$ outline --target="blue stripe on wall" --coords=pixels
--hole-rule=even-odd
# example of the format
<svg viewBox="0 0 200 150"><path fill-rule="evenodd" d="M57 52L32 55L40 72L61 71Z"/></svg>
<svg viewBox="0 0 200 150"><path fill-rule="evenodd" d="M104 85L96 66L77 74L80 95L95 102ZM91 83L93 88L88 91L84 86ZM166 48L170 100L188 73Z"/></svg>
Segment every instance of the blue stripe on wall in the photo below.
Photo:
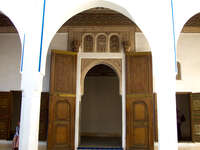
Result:
<svg viewBox="0 0 200 150"><path fill-rule="evenodd" d="M24 33L23 44L22 49L21 62L21 73L23 70L23 63L24 57L24 53L25 39L25 35Z"/></svg>
<svg viewBox="0 0 200 150"><path fill-rule="evenodd" d="M43 8L43 12L42 23L41 35L40 48L39 62L38 72L42 71L41 70L41 67L42 55L43 39L43 36L44 24L45 10L46 0L44 0Z"/></svg>
<svg viewBox="0 0 200 150"><path fill-rule="evenodd" d="M175 62L175 72L177 72L177 68L176 57L176 43L175 39L176 41L175 34L175 27L174 14L173 1L174 0L171 0L171 6L172 14L172 18L173 32L173 38L174 44L173 42L174 48L174 52L175 56L174 54L175 60L174 58Z"/></svg>

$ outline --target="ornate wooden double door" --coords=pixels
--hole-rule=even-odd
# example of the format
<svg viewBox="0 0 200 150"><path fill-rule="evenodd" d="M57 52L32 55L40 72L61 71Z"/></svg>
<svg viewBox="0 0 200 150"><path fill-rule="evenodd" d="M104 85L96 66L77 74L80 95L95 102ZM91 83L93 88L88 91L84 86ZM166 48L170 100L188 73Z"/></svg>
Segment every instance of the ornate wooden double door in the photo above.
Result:
<svg viewBox="0 0 200 150"><path fill-rule="evenodd" d="M126 150L153 150L153 114L152 103L153 99L152 84L152 74L151 53L127 53L126 56L126 123ZM75 115L76 93L76 80L77 56L75 52L70 52L52 51L51 70L51 81L50 96L49 115L48 138L48 150L70 150L75 149L74 145L75 141Z"/></svg>

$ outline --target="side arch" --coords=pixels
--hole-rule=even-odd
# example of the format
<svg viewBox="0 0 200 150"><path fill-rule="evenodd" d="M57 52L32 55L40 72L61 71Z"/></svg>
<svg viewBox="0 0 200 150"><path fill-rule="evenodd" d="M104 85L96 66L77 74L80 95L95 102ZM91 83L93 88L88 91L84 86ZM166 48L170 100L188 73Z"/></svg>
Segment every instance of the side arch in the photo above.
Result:
<svg viewBox="0 0 200 150"><path fill-rule="evenodd" d="M16 30L19 35L20 43L22 48L23 43L23 39L24 33L23 28L24 27L20 26L20 18L17 16L15 16L10 13L9 14L9 9L5 10L2 8L0 8L0 14L2 14L8 18L12 23L14 26Z"/></svg>

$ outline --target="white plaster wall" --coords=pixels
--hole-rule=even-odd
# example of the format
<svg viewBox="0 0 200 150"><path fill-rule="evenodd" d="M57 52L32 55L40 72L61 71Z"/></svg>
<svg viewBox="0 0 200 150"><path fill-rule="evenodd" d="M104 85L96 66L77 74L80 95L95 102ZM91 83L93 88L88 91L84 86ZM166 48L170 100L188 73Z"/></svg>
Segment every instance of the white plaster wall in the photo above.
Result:
<svg viewBox="0 0 200 150"><path fill-rule="evenodd" d="M20 88L21 82L20 65L21 49L21 45L20 40L18 34L12 33L6 34L6 33L4 34L0 34L0 91L19 90Z"/></svg>
<svg viewBox="0 0 200 150"><path fill-rule="evenodd" d="M180 62L181 66L181 70L182 80L177 80L176 89L176 91L185 91L200 92L200 49L200 33L181 33L177 46L177 60Z"/></svg>
<svg viewBox="0 0 200 150"><path fill-rule="evenodd" d="M19 37L17 33L1 33L0 36L0 86L0 91L20 90L21 84L20 62L21 56L21 45ZM53 39L49 48L48 56L47 58L47 62L46 73L43 80L43 91L49 91L49 87L50 67L50 50L53 49L66 50L67 48L67 33L57 33Z"/></svg>
<svg viewBox="0 0 200 150"><path fill-rule="evenodd" d="M140 32L136 32L135 35L135 48L137 52L146 51L151 51L150 47L147 40L144 35L144 34Z"/></svg>
<svg viewBox="0 0 200 150"><path fill-rule="evenodd" d="M85 87L84 94L81 101L81 118L80 125L81 123L80 132L90 134L96 135L96 134L101 136L105 134L109 135L110 136L121 136L122 132L122 98L119 93L119 82L118 77L108 76L87 76L85 80ZM106 87L105 85L106 82Z"/></svg>

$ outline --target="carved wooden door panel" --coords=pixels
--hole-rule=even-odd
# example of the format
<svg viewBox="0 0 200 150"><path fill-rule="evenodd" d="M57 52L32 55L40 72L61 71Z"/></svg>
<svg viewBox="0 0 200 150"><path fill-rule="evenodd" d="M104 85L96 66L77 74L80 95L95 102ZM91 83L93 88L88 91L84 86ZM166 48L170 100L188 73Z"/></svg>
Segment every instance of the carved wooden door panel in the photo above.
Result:
<svg viewBox="0 0 200 150"><path fill-rule="evenodd" d="M74 149L74 133L75 111L75 102L76 96L75 98L76 88L76 69L77 57L76 53L68 52L57 51L53 51L52 53L51 68L51 84L50 95L49 116L48 139L48 150L58 150L56 149L70 150Z"/></svg>
<svg viewBox="0 0 200 150"><path fill-rule="evenodd" d="M46 141L47 137L47 133L48 119L48 108L49 104L48 106L49 102L49 93L45 92L42 92L41 94L41 98L40 113L40 117L39 132L39 140L42 141Z"/></svg>
<svg viewBox="0 0 200 150"><path fill-rule="evenodd" d="M8 92L0 92L0 139L7 139L9 138L10 128L11 112L11 108L10 93Z"/></svg>
<svg viewBox="0 0 200 150"><path fill-rule="evenodd" d="M126 146L127 150L136 150L140 149L144 150L153 150L153 101L152 78L152 71L151 54L149 53L127 53L126 56L126 110L127 134Z"/></svg>
<svg viewBox="0 0 200 150"><path fill-rule="evenodd" d="M192 93L191 96L191 118L192 134L192 141L195 142L200 142L200 93Z"/></svg>

